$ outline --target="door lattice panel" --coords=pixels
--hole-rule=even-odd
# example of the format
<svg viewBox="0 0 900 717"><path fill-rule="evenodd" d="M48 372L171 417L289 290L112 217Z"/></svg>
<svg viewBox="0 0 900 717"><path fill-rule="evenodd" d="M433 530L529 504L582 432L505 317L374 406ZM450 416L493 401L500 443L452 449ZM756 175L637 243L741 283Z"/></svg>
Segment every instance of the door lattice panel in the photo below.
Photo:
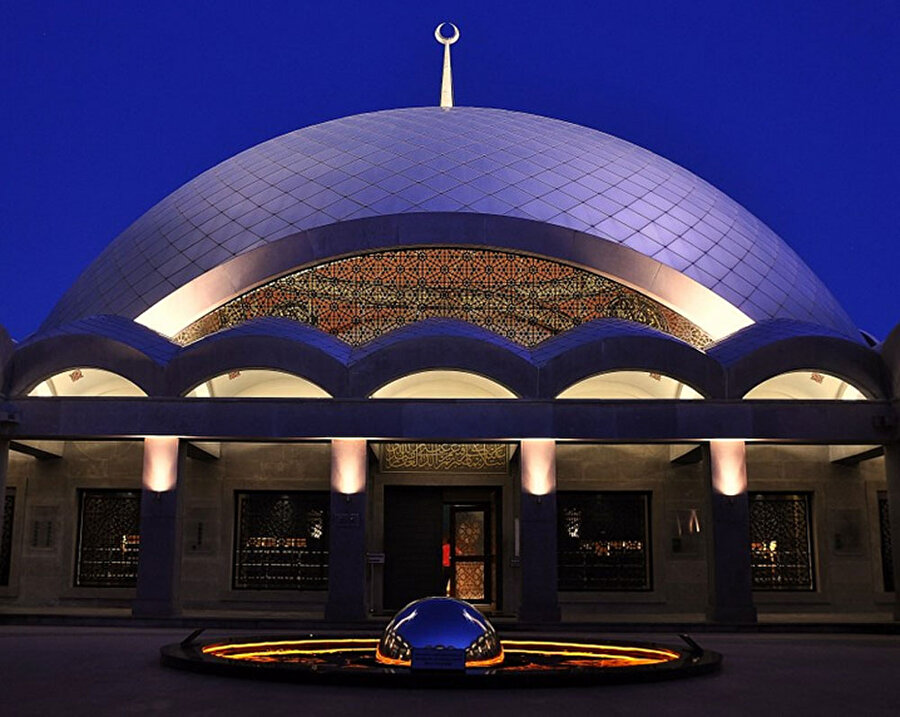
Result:
<svg viewBox="0 0 900 717"><path fill-rule="evenodd" d="M455 585L456 597L463 600L480 601L485 601L485 567L484 562L465 562L458 559L455 563Z"/></svg>

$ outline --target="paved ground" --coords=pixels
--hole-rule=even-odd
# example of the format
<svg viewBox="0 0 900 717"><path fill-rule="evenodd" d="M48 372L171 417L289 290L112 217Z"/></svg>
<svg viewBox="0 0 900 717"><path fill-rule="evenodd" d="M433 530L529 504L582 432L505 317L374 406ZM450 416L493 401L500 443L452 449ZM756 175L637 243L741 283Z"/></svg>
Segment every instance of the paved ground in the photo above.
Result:
<svg viewBox="0 0 900 717"><path fill-rule="evenodd" d="M391 715L477 717L498 715L570 717L577 715L651 715L705 717L709 715L836 715L869 717L900 714L900 636L868 635L698 634L701 644L726 655L725 669L717 675L663 683L592 688L458 691L345 688L253 682L179 672L159 666L158 646L183 639L186 630L95 627L0 626L0 715L145 715L149 714L216 715L369 715L376 717ZM635 635L635 639L679 643L672 635ZM217 635L211 630L203 638Z"/></svg>

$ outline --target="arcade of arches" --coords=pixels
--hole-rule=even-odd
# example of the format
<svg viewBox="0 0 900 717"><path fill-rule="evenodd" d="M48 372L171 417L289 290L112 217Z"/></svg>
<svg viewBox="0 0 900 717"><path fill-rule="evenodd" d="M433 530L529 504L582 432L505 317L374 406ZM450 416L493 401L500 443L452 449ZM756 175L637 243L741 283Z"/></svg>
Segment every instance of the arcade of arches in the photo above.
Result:
<svg viewBox="0 0 900 717"><path fill-rule="evenodd" d="M223 600L241 610L278 609L336 616L386 613L423 594L449 594L469 599L487 611L533 619L608 619L612 617L741 620L778 613L879 614L891 608L894 580L884 459L877 445L785 445L723 441L624 443L546 440L461 442L330 440L280 441L147 439L144 451L140 441L14 441L9 459L0 578L0 597L7 605L130 605L143 614L217 609ZM396 378L373 391L370 398L384 401L519 400L508 388L487 377L460 370L426 370ZM208 379L186 393L188 399L266 400L329 399L329 394L310 380L281 371L240 368ZM558 399L576 401L705 400L697 390L667 375L624 369L583 378L560 392ZM747 495L749 543L745 550L749 586L729 604L715 593L717 495ZM179 599L141 597L140 575L156 505L149 495L169 495L176 482L180 532L172 574ZM747 392L745 400L865 400L858 388L834 375L794 371L765 380ZM144 395L133 382L106 370L74 367L44 379L31 390L32 397L129 398ZM354 585L343 585L344 602L338 602L330 588L347 561L333 546L356 540L362 565ZM523 594L527 560L538 561L555 579ZM172 475L172 485L153 485L155 473ZM870 584L867 602L860 599L860 581Z"/></svg>

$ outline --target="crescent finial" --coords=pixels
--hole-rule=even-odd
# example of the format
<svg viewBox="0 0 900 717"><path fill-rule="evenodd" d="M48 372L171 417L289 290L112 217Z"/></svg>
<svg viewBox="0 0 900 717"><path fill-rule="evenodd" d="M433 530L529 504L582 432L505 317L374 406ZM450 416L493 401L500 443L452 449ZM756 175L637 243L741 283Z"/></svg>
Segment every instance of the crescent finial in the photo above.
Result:
<svg viewBox="0 0 900 717"><path fill-rule="evenodd" d="M440 108L453 108L453 93L450 54L450 46L459 40L460 34L459 29L453 23L443 22L436 27L434 35L437 41L444 46L443 72L442 77ZM450 37L443 36L441 32L444 25L449 25L453 30L453 35Z"/></svg>
<svg viewBox="0 0 900 717"><path fill-rule="evenodd" d="M458 41L460 34L459 30L455 24L447 22L441 22L435 30L435 38L440 43L448 46L453 44ZM446 37L440 32L445 25L449 25L453 29L454 33L451 37Z"/></svg>

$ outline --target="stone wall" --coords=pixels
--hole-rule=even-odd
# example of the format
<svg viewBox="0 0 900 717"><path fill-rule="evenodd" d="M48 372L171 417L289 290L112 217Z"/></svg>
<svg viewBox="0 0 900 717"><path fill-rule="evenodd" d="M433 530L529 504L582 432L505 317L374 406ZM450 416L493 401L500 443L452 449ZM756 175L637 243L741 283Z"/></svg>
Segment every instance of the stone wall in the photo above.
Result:
<svg viewBox="0 0 900 717"><path fill-rule="evenodd" d="M560 592L560 600L564 620L595 619L613 619L617 616L631 616L636 619L662 613L682 615L686 619L701 619L706 606L707 584L706 551L703 540L676 542L676 512L697 511L702 532L707 527L708 515L705 488L706 466L701 461L680 465L671 463L674 448L667 445L587 445L559 444L557 458L558 490L623 491L651 492L650 519L650 537L652 548L652 589L645 591L613 592Z"/></svg>
<svg viewBox="0 0 900 717"><path fill-rule="evenodd" d="M707 601L707 549L703 539L677 540L676 518L697 511L702 533L708 534L709 512L706 489L708 465L701 452L679 464L671 459L688 448L665 445L580 445L564 443L557 447L557 490L642 491L651 493L652 588L641 592L560 592L563 619L647 619L655 617L702 621ZM885 486L883 458L874 458L852 465L833 464L830 446L749 445L747 451L749 490L811 492L816 588L806 592L754 592L760 615L795 614L832 615L889 612L894 595L883 591L877 495ZM11 451L8 486L16 490L10 586L0 587L0 609L128 607L135 591L127 588L75 588L73 580L77 546L78 490L93 488L141 489L142 446L140 441L66 442L62 458L41 460ZM330 448L326 442L297 444L219 444L220 457L207 460L187 457L181 479L183 521L181 593L184 610L267 610L321 614L327 597L324 591L233 590L231 576L236 490L329 490ZM519 569L515 554L515 523L519 509L518 463L514 455L509 472L501 475L380 474L374 457L370 460L367 550L376 553L383 551L383 498L385 485L491 486L497 491L500 538L501 612L514 615L519 603ZM372 569L376 610L381 605L380 567Z"/></svg>
<svg viewBox="0 0 900 717"><path fill-rule="evenodd" d="M754 591L754 598L760 615L775 613L800 613L827 614L836 612L861 613L889 609L894 596L883 591L877 497L878 490L886 490L884 460L881 456L851 466L830 462L830 446L748 445L747 454L749 491L791 491L811 493L816 590L805 592Z"/></svg>
<svg viewBox="0 0 900 717"><path fill-rule="evenodd" d="M65 442L62 457L40 460L11 451L8 485L16 490L10 584L0 592L2 603L20 606L99 607L129 607L134 594L134 588L75 588L74 583L78 525L78 490L83 489L118 489L141 490L142 442L106 442Z"/></svg>
<svg viewBox="0 0 900 717"><path fill-rule="evenodd" d="M329 491L330 447L327 443L267 444L222 443L220 458L209 461L187 459L184 479L182 548L181 597L184 610L201 609L239 610L243 609L324 610L326 591L233 590L231 570L235 528L235 491Z"/></svg>

